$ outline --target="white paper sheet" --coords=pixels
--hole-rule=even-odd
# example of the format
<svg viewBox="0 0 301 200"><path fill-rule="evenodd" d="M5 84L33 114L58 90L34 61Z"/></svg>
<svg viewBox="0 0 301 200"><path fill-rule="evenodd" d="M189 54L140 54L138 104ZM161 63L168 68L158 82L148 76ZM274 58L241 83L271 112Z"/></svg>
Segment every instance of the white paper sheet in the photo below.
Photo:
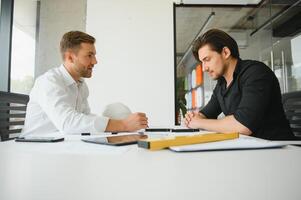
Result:
<svg viewBox="0 0 301 200"><path fill-rule="evenodd" d="M185 152L202 151L223 150L245 149L256 149L271 148L282 147L286 145L284 144L272 141L265 140L252 137L251 137L240 135L240 137L236 139L222 141L206 143L190 145L169 147L172 150L178 152Z"/></svg>

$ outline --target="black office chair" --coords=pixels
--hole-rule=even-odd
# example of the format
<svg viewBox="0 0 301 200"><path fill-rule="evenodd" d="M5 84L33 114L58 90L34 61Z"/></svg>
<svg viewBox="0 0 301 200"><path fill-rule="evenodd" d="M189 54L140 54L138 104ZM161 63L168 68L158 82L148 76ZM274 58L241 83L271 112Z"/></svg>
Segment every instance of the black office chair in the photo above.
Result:
<svg viewBox="0 0 301 200"><path fill-rule="evenodd" d="M0 141L4 141L6 140L13 139L19 135L21 131L24 124L27 104L29 100L29 96L27 95L13 93L5 92L0 91Z"/></svg>
<svg viewBox="0 0 301 200"><path fill-rule="evenodd" d="M301 91L295 91L297 92L286 93L282 95L282 100L286 116L290 123L291 128L294 134L301 139Z"/></svg>

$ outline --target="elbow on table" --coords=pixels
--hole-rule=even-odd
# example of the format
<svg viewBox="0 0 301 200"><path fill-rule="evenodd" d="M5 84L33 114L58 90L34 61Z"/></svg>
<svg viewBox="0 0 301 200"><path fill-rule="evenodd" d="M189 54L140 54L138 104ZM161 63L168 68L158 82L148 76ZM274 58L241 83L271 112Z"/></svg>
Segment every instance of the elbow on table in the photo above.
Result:
<svg viewBox="0 0 301 200"><path fill-rule="evenodd" d="M252 131L248 128L243 125L241 125L241 128L240 126L238 132L241 134L248 135L252 135Z"/></svg>

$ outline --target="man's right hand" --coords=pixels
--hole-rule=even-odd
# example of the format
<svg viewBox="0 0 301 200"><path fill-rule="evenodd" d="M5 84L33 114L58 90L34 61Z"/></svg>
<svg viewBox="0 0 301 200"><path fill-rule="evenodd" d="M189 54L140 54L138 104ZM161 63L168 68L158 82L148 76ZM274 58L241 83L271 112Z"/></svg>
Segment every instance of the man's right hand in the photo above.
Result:
<svg viewBox="0 0 301 200"><path fill-rule="evenodd" d="M124 125L125 129L125 131L130 131L128 132L136 131L140 129L143 129L148 127L148 118L147 118L145 113L134 113L132 114L131 114L126 118L123 120L122 121Z"/></svg>

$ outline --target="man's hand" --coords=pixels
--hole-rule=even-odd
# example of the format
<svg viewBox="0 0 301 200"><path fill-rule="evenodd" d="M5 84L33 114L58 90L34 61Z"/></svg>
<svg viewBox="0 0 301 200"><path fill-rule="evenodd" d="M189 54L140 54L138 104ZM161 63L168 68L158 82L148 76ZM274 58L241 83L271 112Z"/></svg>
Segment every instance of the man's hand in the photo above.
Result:
<svg viewBox="0 0 301 200"><path fill-rule="evenodd" d="M123 123L125 128L125 131L130 131L128 132L134 131L138 131L136 130L147 128L148 126L148 118L147 118L145 113L132 113L134 114L130 114L126 119L122 120Z"/></svg>
<svg viewBox="0 0 301 200"><path fill-rule="evenodd" d="M194 115L194 113L193 113L189 111L189 112L186 113L185 116L184 122L187 127L188 127L189 124Z"/></svg>
<svg viewBox="0 0 301 200"><path fill-rule="evenodd" d="M184 121L186 126L189 128L200 128L200 119L201 119L205 118L202 116L197 112L187 112L185 116L185 117Z"/></svg>
<svg viewBox="0 0 301 200"><path fill-rule="evenodd" d="M223 133L236 132L247 135L251 135L252 131L235 119L233 115L230 115L225 117L221 119L208 119L201 113L193 112L195 113L189 112L185 115L185 125L189 128L199 128L204 129L210 131L219 132Z"/></svg>

